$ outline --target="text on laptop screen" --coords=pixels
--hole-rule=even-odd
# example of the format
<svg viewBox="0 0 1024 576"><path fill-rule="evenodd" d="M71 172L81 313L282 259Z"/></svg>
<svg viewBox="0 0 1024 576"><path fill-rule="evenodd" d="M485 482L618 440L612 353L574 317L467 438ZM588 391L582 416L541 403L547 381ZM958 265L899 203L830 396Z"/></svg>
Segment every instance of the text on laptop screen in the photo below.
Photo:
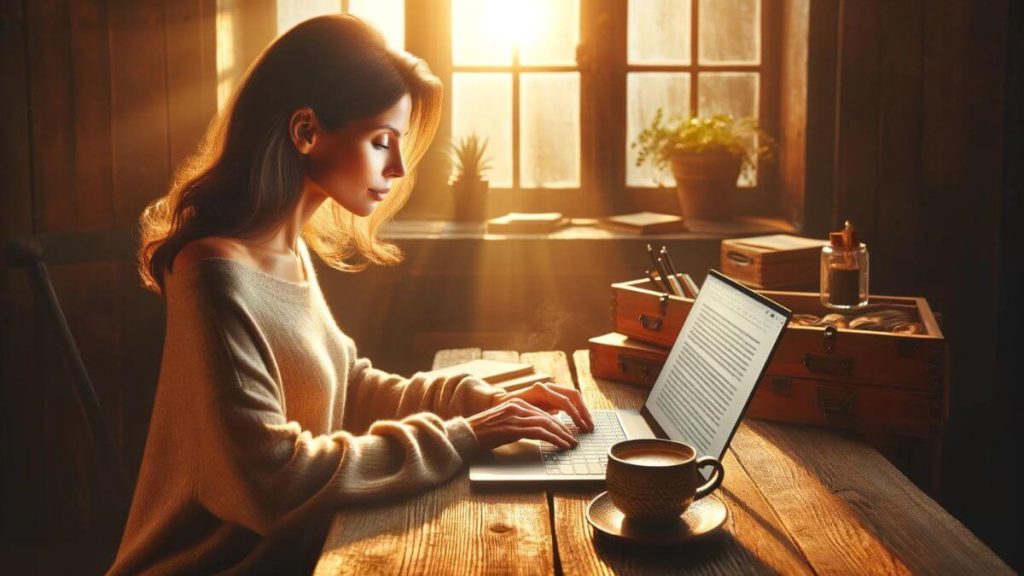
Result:
<svg viewBox="0 0 1024 576"><path fill-rule="evenodd" d="M787 320L786 316L709 273L688 316L663 369L648 398L645 406L669 438L691 444L699 454L721 458L734 428Z"/></svg>

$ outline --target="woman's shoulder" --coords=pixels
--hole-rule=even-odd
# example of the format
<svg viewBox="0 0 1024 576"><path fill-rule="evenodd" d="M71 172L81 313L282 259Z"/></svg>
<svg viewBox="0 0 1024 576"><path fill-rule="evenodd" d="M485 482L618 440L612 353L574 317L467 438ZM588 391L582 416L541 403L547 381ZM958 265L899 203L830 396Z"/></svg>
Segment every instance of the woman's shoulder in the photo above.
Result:
<svg viewBox="0 0 1024 576"><path fill-rule="evenodd" d="M244 243L231 238L219 237L205 237L191 241L182 247L174 259L170 277L179 278L186 276L194 280L198 279L219 289L239 290L244 286L261 287L276 294L282 291L286 291L298 293L307 291L311 283L304 278L298 279L287 274L295 274L295 270L286 270L277 259L260 258ZM294 256L289 264L295 266ZM194 286L194 282L188 283Z"/></svg>
<svg viewBox="0 0 1024 576"><path fill-rule="evenodd" d="M250 258L247 253L241 245L233 240L221 237L205 237L190 241L179 250L173 261L173 270L178 271L188 269L204 259L230 259L245 262Z"/></svg>

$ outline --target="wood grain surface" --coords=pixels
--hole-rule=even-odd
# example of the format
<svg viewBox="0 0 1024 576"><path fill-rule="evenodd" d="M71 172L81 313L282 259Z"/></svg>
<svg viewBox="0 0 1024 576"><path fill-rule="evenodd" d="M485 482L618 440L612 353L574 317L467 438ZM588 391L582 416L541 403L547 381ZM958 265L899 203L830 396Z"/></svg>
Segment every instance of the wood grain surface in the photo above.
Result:
<svg viewBox="0 0 1024 576"><path fill-rule="evenodd" d="M600 490L571 493L554 492L554 519L558 553L563 574L603 574L696 573L703 574L810 573L811 569L751 479L730 450L724 460L726 475L723 485L716 494L729 508L729 518L724 528L716 535L680 546L666 549L648 548L618 543L594 534L585 517L587 504ZM588 350L579 350L573 356L579 387L591 409L625 408L640 409L646 396L646 390L590 377Z"/></svg>
<svg viewBox="0 0 1024 576"><path fill-rule="evenodd" d="M386 505L363 509L341 511L335 516L315 574L468 574L489 573L512 574L553 574L553 544L547 496L542 490L508 493L482 493L471 490L468 474L462 472L448 483L422 494ZM441 368L481 357L515 361L520 357L514 352L498 352L482 354L480 349L443 350L436 355L433 368ZM554 375L568 376L569 368L565 354L560 352L523 354L523 359Z"/></svg>
<svg viewBox="0 0 1024 576"><path fill-rule="evenodd" d="M921 491L876 451L861 443L828 431L805 427L778 425L752 419L741 426L731 444L740 462L763 493L771 495L771 505L786 531L791 535L816 572L823 573L894 574L907 573L990 574L1013 573L1004 563L957 520Z"/></svg>
<svg viewBox="0 0 1024 576"><path fill-rule="evenodd" d="M341 511L335 516L316 574L375 573L627 574L674 573L718 574L809 573L907 574L911 573L996 574L1013 572L995 554L872 448L831 431L747 419L740 427L725 457L726 480L716 494L726 503L730 515L722 530L704 539L675 547L651 548L613 541L596 534L586 521L586 508L599 489L554 489L548 494L527 491L498 493L473 491L466 473L429 492L382 506ZM577 385L591 409L641 408L647 390L591 377L587 349L573 353ZM467 348L438 351L433 365L435 369L478 358L529 362L561 383L573 382L568 360L562 352L518 353Z"/></svg>

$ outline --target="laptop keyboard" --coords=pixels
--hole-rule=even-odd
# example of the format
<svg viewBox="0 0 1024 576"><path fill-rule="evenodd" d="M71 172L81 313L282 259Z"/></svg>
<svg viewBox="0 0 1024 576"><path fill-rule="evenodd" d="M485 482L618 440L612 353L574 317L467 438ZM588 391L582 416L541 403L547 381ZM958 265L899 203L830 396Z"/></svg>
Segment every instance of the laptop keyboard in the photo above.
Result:
<svg viewBox="0 0 1024 576"><path fill-rule="evenodd" d="M594 433L581 433L568 415L563 412L555 416L563 422L580 443L573 449L564 450L546 442L539 442L547 476L576 475L603 476L606 468L608 449L612 444L625 439L625 433L615 411L597 410L592 412L594 423Z"/></svg>

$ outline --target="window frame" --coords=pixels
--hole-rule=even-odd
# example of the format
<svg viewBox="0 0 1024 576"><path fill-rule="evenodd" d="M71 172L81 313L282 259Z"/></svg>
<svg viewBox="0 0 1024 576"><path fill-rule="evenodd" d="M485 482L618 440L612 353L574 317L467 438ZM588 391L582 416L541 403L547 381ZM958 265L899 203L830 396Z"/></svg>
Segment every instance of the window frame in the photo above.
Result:
<svg viewBox="0 0 1024 576"><path fill-rule="evenodd" d="M511 66L454 66L451 55L452 11L451 0L405 0L405 49L424 59L446 86L442 119L432 149L441 153L451 138L452 110L451 86L454 72L513 72L513 188L493 188L489 191L488 214L497 215L512 211L557 211L573 216L595 216L643 210L677 212L678 206L670 179L663 187L635 187L626 184L627 141L626 122L627 113L626 85L628 72L657 71L685 71L691 74L691 110L695 107L699 92L697 79L700 72L756 71L760 74L758 101L760 126L780 141L778 110L779 102L779 31L782 16L778 0L761 0L761 64L699 64L699 0L691 0L691 62L686 65L627 65L628 0L583 0L580 4L580 37L575 66L523 66L516 59ZM519 181L519 74L536 71L577 71L580 75L580 188L516 188ZM421 164L416 195L421 199L409 204L414 213L430 215L451 214L443 209L450 205L447 166L440 153L428 154ZM759 167L757 185L738 195L737 212L758 215L777 215L781 201L777 162L762 162ZM441 208L427 206L428 202L440 203Z"/></svg>

